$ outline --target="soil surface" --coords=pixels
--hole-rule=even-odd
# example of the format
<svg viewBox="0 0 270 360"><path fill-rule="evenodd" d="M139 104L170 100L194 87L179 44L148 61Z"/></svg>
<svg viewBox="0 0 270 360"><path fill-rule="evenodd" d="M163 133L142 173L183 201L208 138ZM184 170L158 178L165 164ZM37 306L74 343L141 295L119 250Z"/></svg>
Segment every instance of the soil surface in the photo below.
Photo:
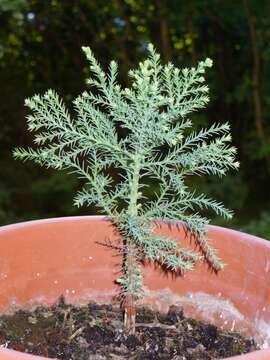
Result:
<svg viewBox="0 0 270 360"><path fill-rule="evenodd" d="M31 312L21 310L12 315L5 315L0 318L0 345L9 348L37 355L67 360L103 360L108 359L119 360L123 359L150 360L164 359L177 360L204 360L217 359L249 352L257 349L255 342L251 339L244 338L238 334L225 332L212 325L185 318L182 309L176 306L171 306L167 315L143 308L137 310L137 318L136 335L126 335L122 326L122 313L119 308L108 305L100 305L92 303L82 307L76 307L72 305L67 305L62 298L58 304L51 307L39 307Z"/></svg>

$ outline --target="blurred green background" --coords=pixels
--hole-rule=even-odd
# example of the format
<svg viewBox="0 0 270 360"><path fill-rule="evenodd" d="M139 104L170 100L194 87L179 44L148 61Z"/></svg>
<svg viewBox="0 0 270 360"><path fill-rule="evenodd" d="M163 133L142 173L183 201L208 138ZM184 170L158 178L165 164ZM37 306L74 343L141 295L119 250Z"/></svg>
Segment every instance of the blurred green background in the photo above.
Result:
<svg viewBox="0 0 270 360"><path fill-rule="evenodd" d="M95 209L76 209L72 204L73 193L81 186L72 175L40 168L32 163L23 164L12 159L11 152L14 147L31 145L31 137L26 130L24 98L54 87L68 102L85 89L85 80L88 75L88 67L81 50L81 45L89 45L105 67L112 58L118 60L121 70L120 77L123 84L128 83L127 71L146 55L146 44L151 41L162 55L163 61L172 61L179 66L192 65L208 56L214 60L214 66L206 76L210 86L211 102L207 109L192 116L196 127L205 126L214 122L229 122L232 128L233 142L237 147L241 168L239 173L232 173L225 178L202 178L199 186L211 196L223 201L227 207L234 209L236 217L230 222L223 223L221 219L213 219L213 223L235 228L270 239L270 16L270 0L264 0L110 0L0 0L0 90L1 94L0 111L0 169L0 225L26 220L49 217L95 213Z"/></svg>

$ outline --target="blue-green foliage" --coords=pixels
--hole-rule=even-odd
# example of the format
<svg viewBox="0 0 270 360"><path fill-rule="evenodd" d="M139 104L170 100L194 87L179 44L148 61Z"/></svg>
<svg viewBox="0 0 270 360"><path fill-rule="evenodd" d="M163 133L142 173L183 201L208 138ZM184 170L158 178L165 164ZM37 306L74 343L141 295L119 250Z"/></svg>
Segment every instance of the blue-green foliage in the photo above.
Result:
<svg viewBox="0 0 270 360"><path fill-rule="evenodd" d="M131 88L122 88L117 82L117 62L111 61L107 75L101 68L88 46L83 48L89 62L93 76L88 83L96 89L92 92L84 92L73 101L76 117L71 116L60 98L53 90L48 90L43 96L37 95L25 101L32 112L28 117L28 129L35 134L36 148L15 149L14 157L26 160L33 160L38 164L57 169L68 169L85 181L85 186L76 194L74 202L78 206L94 204L112 220L124 237L123 251L126 256L132 256L137 265L129 272L130 263L125 262L123 279L119 279L125 293L137 293L143 284L137 261L145 258L159 262L170 270L181 271L192 269L196 261L205 258L217 271L223 266L205 235L209 220L199 214L198 210L211 209L217 214L229 219L233 214L220 203L202 194L190 190L185 181L187 177L198 175L213 175L224 176L229 169L236 169L239 165L235 158L236 149L230 145L230 128L228 124L215 124L198 132L192 131L192 122L189 117L192 112L204 108L209 100L207 87L204 76L205 69L212 66L212 61L208 59L199 62L196 68L178 70L172 63L161 65L159 56L151 45L149 45L149 57L139 64L138 69L130 70ZM166 220L181 220L194 235L199 249L199 253L183 248L171 238L153 235L153 223L155 219ZM154 198L147 198L149 179L155 182L157 190ZM120 175L120 180L116 184L108 169L116 168Z"/></svg>

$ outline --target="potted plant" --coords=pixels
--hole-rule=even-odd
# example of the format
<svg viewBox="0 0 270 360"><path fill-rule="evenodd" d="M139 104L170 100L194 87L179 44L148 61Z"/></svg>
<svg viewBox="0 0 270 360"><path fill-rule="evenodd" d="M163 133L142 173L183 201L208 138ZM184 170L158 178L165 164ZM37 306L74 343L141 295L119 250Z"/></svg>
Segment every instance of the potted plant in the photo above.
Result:
<svg viewBox="0 0 270 360"><path fill-rule="evenodd" d="M127 334L134 334L136 325L136 305L144 295L144 277L141 268L143 262L151 261L164 269L177 275L192 269L196 263L204 260L215 273L223 269L223 263L210 243L207 234L209 220L199 214L196 209L209 209L229 219L233 214L220 203L190 189L187 185L187 177L212 174L222 176L230 169L237 169L239 164L235 159L236 150L231 144L230 128L228 124L214 124L209 128L195 132L187 115L205 106L209 99L204 77L205 69L212 66L210 58L200 62L196 68L179 70L170 63L162 67L159 56L149 44L149 57L135 70L130 71L132 82L131 88L123 88L116 82L117 65L113 60L110 64L108 77L103 71L89 48L83 48L90 63L90 68L95 77L88 82L95 86L99 93L85 92L73 101L77 115L74 121L59 96L51 89L42 96L36 95L32 98L26 100L26 104L34 113L28 117L28 129L35 132L36 149L16 149L14 156L24 160L33 160L39 164L58 169L69 169L85 181L85 185L75 198L76 206L96 204L110 221L110 227L117 231L117 235L104 236L108 230L103 233L103 243L107 237L106 245L119 251L122 256L122 275L115 279L120 288L121 302L124 314L124 328ZM183 223L170 222L170 227L179 227L176 231L178 235L186 232L196 245L197 250L180 244L173 231L162 232L167 225L159 221L174 221L178 219ZM154 196L149 196L148 187L154 180L156 189ZM111 172L114 167L116 174Z"/></svg>

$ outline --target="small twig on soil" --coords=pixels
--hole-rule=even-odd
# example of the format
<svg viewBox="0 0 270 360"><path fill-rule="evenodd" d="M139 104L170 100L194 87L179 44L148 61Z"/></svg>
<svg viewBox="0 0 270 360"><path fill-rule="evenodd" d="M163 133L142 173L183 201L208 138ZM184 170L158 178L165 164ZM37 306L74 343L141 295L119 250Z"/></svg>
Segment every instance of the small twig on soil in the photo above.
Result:
<svg viewBox="0 0 270 360"><path fill-rule="evenodd" d="M112 360L124 360L127 358L119 355L113 354L111 352L110 356L112 356Z"/></svg>
<svg viewBox="0 0 270 360"><path fill-rule="evenodd" d="M157 327L167 330L166 329L170 330L168 329L176 329L178 328L174 325L169 325L158 323L136 323L136 327L146 327L150 328Z"/></svg>
<svg viewBox="0 0 270 360"><path fill-rule="evenodd" d="M84 330L84 327L81 327L75 331L69 338L69 342L70 341L76 337L78 335Z"/></svg>

